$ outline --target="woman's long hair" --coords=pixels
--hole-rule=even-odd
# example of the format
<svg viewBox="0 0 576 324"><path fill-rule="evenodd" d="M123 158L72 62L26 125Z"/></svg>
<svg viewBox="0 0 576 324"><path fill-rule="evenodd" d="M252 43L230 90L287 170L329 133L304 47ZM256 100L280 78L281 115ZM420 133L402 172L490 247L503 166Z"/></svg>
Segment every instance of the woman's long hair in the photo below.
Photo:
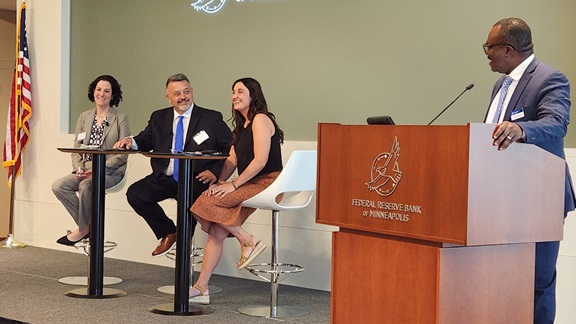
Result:
<svg viewBox="0 0 576 324"><path fill-rule="evenodd" d="M251 122L255 116L260 113L266 114L273 122L275 129L279 136L280 143L283 143L284 138L284 134L277 124L274 114L268 111L268 107L260 84L256 79L248 77L237 80L232 84L232 90L236 84L240 82L249 90L251 101L249 107L247 117ZM234 142L235 144L240 131L244 126L246 119L239 111L236 111L232 104L232 124L234 128L233 131Z"/></svg>

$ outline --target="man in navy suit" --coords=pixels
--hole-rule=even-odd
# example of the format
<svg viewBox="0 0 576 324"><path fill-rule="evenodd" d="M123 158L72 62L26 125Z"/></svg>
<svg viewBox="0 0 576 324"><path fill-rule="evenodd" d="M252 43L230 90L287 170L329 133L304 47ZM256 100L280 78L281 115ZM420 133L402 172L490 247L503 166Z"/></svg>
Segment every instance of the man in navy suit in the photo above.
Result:
<svg viewBox="0 0 576 324"><path fill-rule="evenodd" d="M523 20L516 18L507 18L499 21L493 26L483 47L488 58L492 71L504 74L496 83L492 92L492 101L485 120L488 123L494 123L493 144L502 151L515 142L530 143L538 146L564 159L564 139L569 124L570 96L569 82L562 73L541 62L534 56L530 28ZM536 253L534 323L553 323L555 315L556 264L559 248L559 242L536 242ZM576 205L574 192L569 172L566 165L565 197L564 215L552 215L558 217L565 217L568 212L574 210Z"/></svg>
<svg viewBox="0 0 576 324"><path fill-rule="evenodd" d="M232 135L220 112L203 108L193 104L193 90L187 77L183 74L176 74L167 79L166 86L166 97L173 107L161 109L153 112L146 128L136 136L122 139L115 144L114 148L128 148L147 152L152 151L162 153L169 153L175 149L176 136L179 132L177 127L181 127L183 136L183 146L182 151L191 152L207 150L213 150L228 154L232 140ZM153 252L151 256L161 256L168 252L174 245L176 241L176 227L174 223L165 213L158 203L163 200L177 197L177 182L174 175L177 162L173 159L152 158L150 162L152 167L152 173L129 187L127 191L128 202L137 213L144 218L160 242ZM223 165L223 160L199 160L194 163L193 178L193 199L197 198L212 183L216 181ZM192 232L197 222L192 218ZM182 123L178 125L181 119Z"/></svg>

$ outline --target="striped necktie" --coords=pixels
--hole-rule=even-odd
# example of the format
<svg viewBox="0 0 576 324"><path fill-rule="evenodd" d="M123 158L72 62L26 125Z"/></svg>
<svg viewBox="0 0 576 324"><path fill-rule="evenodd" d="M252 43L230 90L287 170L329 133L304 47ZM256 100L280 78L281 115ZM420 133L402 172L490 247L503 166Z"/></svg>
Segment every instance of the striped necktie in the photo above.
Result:
<svg viewBox="0 0 576 324"><path fill-rule="evenodd" d="M502 113L504 103L508 89L513 80L510 76L506 76L501 88L500 98L499 99L492 123L496 124L499 122L501 113Z"/></svg>

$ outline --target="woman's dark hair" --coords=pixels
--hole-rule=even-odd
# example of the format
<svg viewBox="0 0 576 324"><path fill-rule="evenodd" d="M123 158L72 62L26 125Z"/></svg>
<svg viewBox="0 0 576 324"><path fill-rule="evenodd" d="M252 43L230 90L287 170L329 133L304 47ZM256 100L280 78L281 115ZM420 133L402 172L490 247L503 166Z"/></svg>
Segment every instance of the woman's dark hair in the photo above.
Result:
<svg viewBox="0 0 576 324"><path fill-rule="evenodd" d="M110 75L101 75L94 80L88 87L88 99L92 102L94 102L94 92L99 81L107 81L111 84L112 92L112 97L110 101L110 107L118 106L118 105L122 99L122 93L121 86L115 78Z"/></svg>
<svg viewBox="0 0 576 324"><path fill-rule="evenodd" d="M266 114L270 118L274 125L275 129L279 136L280 143L283 143L284 137L284 132L279 127L275 119L274 114L268 111L268 107L260 84L256 79L248 77L237 80L232 84L232 90L236 84L240 82L249 90L251 101L249 107L247 117L251 122L255 116L260 113ZM234 109L232 104L232 119L234 143L236 142L239 131L243 127L246 120L242 114Z"/></svg>

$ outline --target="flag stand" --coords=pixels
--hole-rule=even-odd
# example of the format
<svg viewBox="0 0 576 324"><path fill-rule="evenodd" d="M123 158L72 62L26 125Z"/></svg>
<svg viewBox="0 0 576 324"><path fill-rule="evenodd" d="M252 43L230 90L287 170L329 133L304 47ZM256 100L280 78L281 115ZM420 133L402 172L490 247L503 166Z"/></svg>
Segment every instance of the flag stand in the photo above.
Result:
<svg viewBox="0 0 576 324"><path fill-rule="evenodd" d="M0 248L21 248L27 245L17 241L13 238L14 226L15 181L20 170L21 160L21 156L30 136L28 120L32 114L30 83L29 57L26 32L26 8L25 1L23 0L20 7L18 31L16 39L16 58L9 110L9 115L7 121L7 137L4 144L4 160L2 164L3 167L10 167L11 190L10 199L9 230L8 238L0 242ZM8 159L6 154L7 150L11 152ZM8 146L9 135L12 136Z"/></svg>
<svg viewBox="0 0 576 324"><path fill-rule="evenodd" d="M26 244L18 241L14 239L13 234L13 222L14 206L15 184L15 179L14 166L11 166L12 173L11 175L12 179L11 183L10 202L9 225L9 232L8 237L4 240L0 242L0 248L22 248L26 246Z"/></svg>

